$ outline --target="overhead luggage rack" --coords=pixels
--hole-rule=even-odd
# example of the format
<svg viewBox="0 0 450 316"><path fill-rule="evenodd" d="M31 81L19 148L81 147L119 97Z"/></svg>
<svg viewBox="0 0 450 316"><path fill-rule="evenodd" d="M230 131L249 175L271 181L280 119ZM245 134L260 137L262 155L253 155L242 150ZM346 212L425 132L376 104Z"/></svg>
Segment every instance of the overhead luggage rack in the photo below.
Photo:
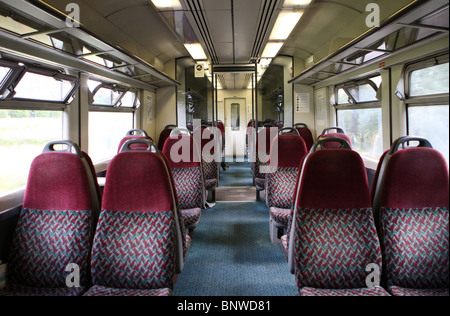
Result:
<svg viewBox="0 0 450 316"><path fill-rule="evenodd" d="M410 4L390 17L379 27L373 27L336 51L316 63L288 82L292 84L316 85L320 84L324 84L330 79L339 76L363 66L368 66L378 62L380 68L386 67L388 64L381 62L388 57L391 57L428 43L430 39L435 40L449 35L448 23L446 27L441 25L446 13L448 17L448 1L442 0L435 1L416 1ZM405 32L412 29L417 31L413 36L409 36L410 40L403 41L399 40L401 32ZM426 32L420 32L420 30L426 30ZM311 58L315 58L312 54Z"/></svg>
<svg viewBox="0 0 450 316"><path fill-rule="evenodd" d="M10 15L34 26L26 28L31 32L21 33L5 29L0 29L0 51L14 55L22 51L26 51L28 56L23 57L31 57L51 64L84 71L99 76L115 80L139 88L153 90L163 87L180 85L179 83L147 62L125 50L103 40L83 27L68 27L66 22L67 16L53 8L45 6L41 8L31 3L24 1L16 1L4 0L0 6L2 15ZM51 37L42 41L42 35Z"/></svg>

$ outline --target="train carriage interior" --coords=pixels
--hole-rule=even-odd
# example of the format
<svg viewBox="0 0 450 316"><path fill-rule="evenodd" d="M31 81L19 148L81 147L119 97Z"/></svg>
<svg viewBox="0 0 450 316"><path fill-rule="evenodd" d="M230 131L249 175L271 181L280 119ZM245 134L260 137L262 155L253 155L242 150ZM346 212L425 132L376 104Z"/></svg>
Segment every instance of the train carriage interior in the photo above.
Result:
<svg viewBox="0 0 450 316"><path fill-rule="evenodd" d="M169 296L186 299L177 309L274 310L269 297L324 296L449 296L449 0L63 0L0 0L0 296ZM257 297L235 305L188 305L188 297Z"/></svg>

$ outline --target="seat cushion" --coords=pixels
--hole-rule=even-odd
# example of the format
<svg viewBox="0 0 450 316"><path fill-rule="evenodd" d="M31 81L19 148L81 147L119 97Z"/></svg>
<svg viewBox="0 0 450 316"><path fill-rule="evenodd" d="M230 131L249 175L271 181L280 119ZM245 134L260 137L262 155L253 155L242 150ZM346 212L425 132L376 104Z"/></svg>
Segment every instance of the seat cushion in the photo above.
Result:
<svg viewBox="0 0 450 316"><path fill-rule="evenodd" d="M58 211L23 209L14 235L8 268L8 283L37 288L65 288L67 275L66 268L69 264L77 264L80 269L80 285L86 285L88 278L88 271L91 241L93 234L93 217L90 211Z"/></svg>
<svg viewBox="0 0 450 316"><path fill-rule="evenodd" d="M198 225L201 216L201 212L202 212L200 208L194 208L192 209L188 209L182 210L183 220L184 218L184 224L187 229L195 229Z"/></svg>
<svg viewBox="0 0 450 316"><path fill-rule="evenodd" d="M442 289L416 289L404 288L395 286L391 286L390 288L389 286L389 291L395 296L449 296L449 290L448 288Z"/></svg>
<svg viewBox="0 0 450 316"><path fill-rule="evenodd" d="M436 289L449 287L449 213L447 208L425 209L389 209L381 208L381 215L385 254L385 268L388 286L417 289Z"/></svg>
<svg viewBox="0 0 450 316"><path fill-rule="evenodd" d="M172 296L172 290L167 288L142 290L138 289L124 289L110 288L102 286L94 286L82 296L130 296L134 297L155 296Z"/></svg>
<svg viewBox="0 0 450 316"><path fill-rule="evenodd" d="M325 289L342 289L365 288L367 275L366 268L369 264L376 264L381 268L381 251L377 233L371 209L335 210L313 210L299 208L296 217L296 226L294 244L295 275L297 283L299 289L306 287Z"/></svg>
<svg viewBox="0 0 450 316"><path fill-rule="evenodd" d="M377 286L369 288L349 289L320 289L310 288L306 287L301 289L299 292L300 296L391 296L384 288Z"/></svg>
<svg viewBox="0 0 450 316"><path fill-rule="evenodd" d="M172 173L174 180L179 205L181 209L201 208L203 201L202 188L203 190L201 170L200 168L178 168L176 169L172 169Z"/></svg>
<svg viewBox="0 0 450 316"><path fill-rule="evenodd" d="M0 296L47 296L51 297L64 296L79 296L87 289L83 287L73 288L64 287L60 288L41 288L29 287L18 285L13 284L8 286L5 290L0 291Z"/></svg>
<svg viewBox="0 0 450 316"><path fill-rule="evenodd" d="M266 176L265 186L266 190L266 201L268 206L270 207L274 206L280 208L289 208L293 207L294 196L297 182L299 167L280 167L273 173L268 173Z"/></svg>
<svg viewBox="0 0 450 316"><path fill-rule="evenodd" d="M175 272L175 230L174 215L172 211L162 212L135 212L109 211L103 210L100 216L92 252L92 278L93 284L114 288L137 289L173 288Z"/></svg>
<svg viewBox="0 0 450 316"><path fill-rule="evenodd" d="M282 208L274 207L270 207L270 210L269 208L271 218L279 225L287 227L291 213L291 209Z"/></svg>

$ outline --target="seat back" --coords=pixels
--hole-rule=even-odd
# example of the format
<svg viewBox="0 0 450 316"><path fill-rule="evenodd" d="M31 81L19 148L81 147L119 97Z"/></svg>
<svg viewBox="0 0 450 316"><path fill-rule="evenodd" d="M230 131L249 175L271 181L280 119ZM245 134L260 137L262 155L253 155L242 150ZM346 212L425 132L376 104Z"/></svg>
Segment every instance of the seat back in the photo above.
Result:
<svg viewBox="0 0 450 316"><path fill-rule="evenodd" d="M94 218L92 190L90 188L91 169L83 161L84 155L76 144L68 141L49 143L41 155L35 158L31 166L25 193L23 206L13 239L8 268L8 283L40 288L65 288L67 275L66 268L70 263L78 265L80 273L80 286L87 286L89 279L89 258L93 235ZM55 150L56 143L68 146L66 150Z"/></svg>
<svg viewBox="0 0 450 316"><path fill-rule="evenodd" d="M336 138L320 139L311 150L310 154L305 158L301 172L295 205L289 245L289 261L291 272L295 273L298 288L309 287L336 289L361 288L366 287L365 281L367 276L366 267L370 264L376 264L381 268L381 251L371 208L369 188L364 164L359 154L349 149L349 145L344 140ZM339 142L348 148L327 148L324 142Z"/></svg>
<svg viewBox="0 0 450 316"><path fill-rule="evenodd" d="M92 277L94 285L116 288L129 289L148 289L173 288L175 274L181 272L184 262L183 256L185 239L185 234L180 211L177 204L170 172L164 158L149 140L136 139L125 142L122 151L111 162L107 172L102 209L95 236L92 254ZM147 149L137 149L133 144L147 144Z"/></svg>
<svg viewBox="0 0 450 316"><path fill-rule="evenodd" d="M158 150L161 151L163 150L164 144L167 138L169 138L170 135L173 129L174 129L178 126L174 125L167 125L164 130L160 133L159 141L158 142Z"/></svg>
<svg viewBox="0 0 450 316"><path fill-rule="evenodd" d="M148 135L144 130L140 129L133 129L128 131L126 135L120 142L118 148L118 153L121 151L122 147L126 141L133 139L147 139L153 142L152 138L148 136ZM141 144L137 143L139 144L135 144L132 146L136 146L141 149L145 149L146 148L145 144Z"/></svg>
<svg viewBox="0 0 450 316"><path fill-rule="evenodd" d="M314 143L314 139L311 131L305 123L297 123L299 124L295 124L295 127L305 142L306 147L308 152L309 152Z"/></svg>
<svg viewBox="0 0 450 316"><path fill-rule="evenodd" d="M273 168L273 172L266 174L266 202L268 207L274 207L291 209L299 172L300 164L307 153L305 142L299 135L287 135L283 134L276 137L272 143L270 155L270 167Z"/></svg>
<svg viewBox="0 0 450 316"><path fill-rule="evenodd" d="M169 164L174 180L175 187L179 205L181 209L203 208L205 197L204 181L199 147L191 136L183 135L179 135L177 136L172 136L166 140L163 150L163 153L168 160Z"/></svg>
<svg viewBox="0 0 450 316"><path fill-rule="evenodd" d="M208 179L215 179L219 180L219 169L221 161L221 133L218 128L214 128L215 131L208 127L203 127L195 131L194 132L194 137L196 140L200 140L201 145L202 167L205 180Z"/></svg>
<svg viewBox="0 0 450 316"><path fill-rule="evenodd" d="M267 166L268 164L270 154L270 150L273 139L277 136L278 132L278 128L263 128L258 131L254 148L253 147L254 153L253 157L254 161L251 165L253 173L254 178L265 179L266 173L261 170L263 166Z"/></svg>
<svg viewBox="0 0 450 316"><path fill-rule="evenodd" d="M389 151L385 152L378 166L372 191L374 212L380 223L380 230L385 262L387 285L409 288L428 289L449 288L449 175L448 166L442 154L433 148L427 140L419 137L409 136L397 139ZM407 147L408 142L418 142L418 146Z"/></svg>
<svg viewBox="0 0 450 316"><path fill-rule="evenodd" d="M347 141L352 148L352 143L350 137L346 135L343 129L338 127L330 127L325 129L319 137L319 139L328 137L341 138ZM337 142L327 142L323 144L325 145L323 146L330 147L338 147L341 145ZM329 132L333 130L336 130L336 132Z"/></svg>

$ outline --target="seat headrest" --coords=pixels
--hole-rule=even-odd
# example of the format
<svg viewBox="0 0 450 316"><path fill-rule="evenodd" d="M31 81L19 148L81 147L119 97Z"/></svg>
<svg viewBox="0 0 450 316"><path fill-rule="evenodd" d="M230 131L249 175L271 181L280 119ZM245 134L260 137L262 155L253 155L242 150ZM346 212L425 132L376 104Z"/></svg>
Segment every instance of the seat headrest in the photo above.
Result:
<svg viewBox="0 0 450 316"><path fill-rule="evenodd" d="M390 156L387 164L384 169L384 181L381 188L381 192L379 204L381 207L396 208L449 207L449 175L448 166L445 159L441 153L433 148L423 147L413 147L397 151L392 155L385 154L385 157Z"/></svg>
<svg viewBox="0 0 450 316"><path fill-rule="evenodd" d="M81 159L77 154L62 152L45 152L34 159L30 169L24 199L24 208L40 210L71 210L76 211L92 209L92 204L89 181L86 168Z"/></svg>
<svg viewBox="0 0 450 316"><path fill-rule="evenodd" d="M106 181L103 197L102 209L112 211L149 212L158 212L174 210L174 201L173 197L171 179L163 157L151 152L145 151L132 151L119 153L111 162L107 170Z"/></svg>
<svg viewBox="0 0 450 316"><path fill-rule="evenodd" d="M270 161L272 164L274 155L277 154L277 167L293 168L294 167L299 168L301 162L307 153L307 151L305 143L301 136L295 135L278 135L272 142L270 154Z"/></svg>
<svg viewBox="0 0 450 316"><path fill-rule="evenodd" d="M363 161L358 153L348 149L333 149L335 148L311 152L305 159L301 174L297 197L297 207L313 209L352 209L371 208L371 203L367 177Z"/></svg>
<svg viewBox="0 0 450 316"><path fill-rule="evenodd" d="M323 138L337 138L344 139L352 148L352 143L350 138L348 135L341 133L328 133L323 135L318 139ZM337 142L326 142L328 143L324 144L324 147L329 148L333 148L340 147L340 144Z"/></svg>
<svg viewBox="0 0 450 316"><path fill-rule="evenodd" d="M168 160L171 168L173 169L178 168L192 168L199 167L201 163L200 148L194 141L193 137L185 135L178 135L176 136L172 136L166 140L162 151Z"/></svg>

